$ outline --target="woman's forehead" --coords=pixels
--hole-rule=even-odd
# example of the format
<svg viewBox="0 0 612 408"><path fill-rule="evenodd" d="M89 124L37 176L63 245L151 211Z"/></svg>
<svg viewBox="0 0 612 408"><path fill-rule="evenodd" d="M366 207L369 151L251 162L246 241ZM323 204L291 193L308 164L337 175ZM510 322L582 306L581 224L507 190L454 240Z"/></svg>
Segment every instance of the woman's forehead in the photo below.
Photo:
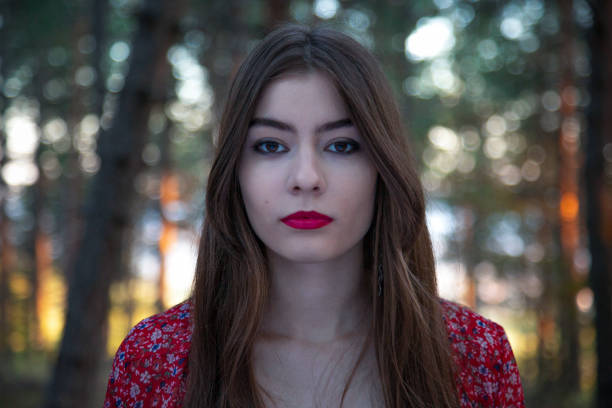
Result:
<svg viewBox="0 0 612 408"><path fill-rule="evenodd" d="M329 76L318 71L289 73L276 78L265 86L256 105L254 117L281 116L274 119L284 119L305 120L309 119L329 121L349 116L347 107L336 86Z"/></svg>

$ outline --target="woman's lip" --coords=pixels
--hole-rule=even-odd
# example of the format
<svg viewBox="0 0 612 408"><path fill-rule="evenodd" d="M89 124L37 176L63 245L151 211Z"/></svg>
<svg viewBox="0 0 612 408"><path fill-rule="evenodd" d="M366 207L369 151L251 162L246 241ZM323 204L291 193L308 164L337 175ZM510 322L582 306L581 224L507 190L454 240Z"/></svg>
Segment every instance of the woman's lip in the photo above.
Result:
<svg viewBox="0 0 612 408"><path fill-rule="evenodd" d="M326 215L319 213L315 211L299 211L289 215L280 220L290 227L297 229L315 229L320 228L332 222L333 220L332 218Z"/></svg>

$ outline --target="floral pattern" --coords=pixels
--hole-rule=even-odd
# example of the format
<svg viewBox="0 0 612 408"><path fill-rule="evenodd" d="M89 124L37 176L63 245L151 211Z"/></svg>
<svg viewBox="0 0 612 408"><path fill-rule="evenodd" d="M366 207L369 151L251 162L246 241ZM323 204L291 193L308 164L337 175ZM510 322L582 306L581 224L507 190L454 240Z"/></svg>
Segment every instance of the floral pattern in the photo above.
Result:
<svg viewBox="0 0 612 408"><path fill-rule="evenodd" d="M448 301L442 301L443 314L452 348L454 361L457 368L455 378L462 408L491 407L524 408L524 396L517 365L512 350L505 333L501 326L479 315L467 308Z"/></svg>
<svg viewBox="0 0 612 408"><path fill-rule="evenodd" d="M164 408L179 407L185 394L188 356L191 340L190 302L184 302L163 313L147 318L136 325L129 333L117 351L109 378L104 408L119 407L139 408L160 407ZM524 408L524 397L518 369L508 340L502 327L464 307L448 301L441 301L454 359L457 369L455 378L462 408L491 407Z"/></svg>

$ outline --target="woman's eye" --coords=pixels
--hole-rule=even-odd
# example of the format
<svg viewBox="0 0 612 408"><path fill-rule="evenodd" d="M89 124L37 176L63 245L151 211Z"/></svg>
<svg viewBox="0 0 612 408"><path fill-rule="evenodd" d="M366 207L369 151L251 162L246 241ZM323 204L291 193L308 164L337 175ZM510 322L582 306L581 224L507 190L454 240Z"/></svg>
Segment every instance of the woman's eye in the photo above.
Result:
<svg viewBox="0 0 612 408"><path fill-rule="evenodd" d="M280 143L273 141L263 141L257 144L253 147L257 152L269 154L270 153L280 153L285 151L288 149Z"/></svg>
<svg viewBox="0 0 612 408"><path fill-rule="evenodd" d="M330 144L326 149L330 151L336 153L340 153L347 154L355 152L359 149L359 143L352 141L337 141Z"/></svg>

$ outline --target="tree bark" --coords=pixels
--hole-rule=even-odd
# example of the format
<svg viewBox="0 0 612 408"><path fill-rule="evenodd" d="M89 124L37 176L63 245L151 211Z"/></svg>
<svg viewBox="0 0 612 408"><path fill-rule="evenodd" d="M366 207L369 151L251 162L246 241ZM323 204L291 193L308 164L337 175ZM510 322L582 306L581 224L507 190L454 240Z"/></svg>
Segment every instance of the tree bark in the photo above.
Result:
<svg viewBox="0 0 612 408"><path fill-rule="evenodd" d="M590 282L594 297L597 362L597 379L596 406L600 408L612 406L612 329L612 258L612 181L609 174L606 181L605 168L612 165L604 159L604 146L612 146L612 63L609 58L612 52L612 33L609 22L612 17L612 6L608 0L591 1L594 20L589 36L591 63L590 90L591 102L588 114L588 131L586 143L586 164L584 174L584 181L586 189L586 209L589 245L591 255Z"/></svg>
<svg viewBox="0 0 612 408"><path fill-rule="evenodd" d="M102 131L99 138L100 169L93 180L86 207L84 233L71 274L66 320L59 354L45 404L47 408L94 406L100 404L90 400L98 383L98 367L106 349L106 332L110 284L120 273L121 262L131 222L131 209L135 199L134 180L141 166L142 149L148 132L147 125L151 107L158 96L155 91L164 90L165 79L160 74L167 71L161 68L166 62L166 53L179 32L178 23L184 5L183 1L170 2L159 0L146 0L138 14L138 29L133 40L132 58L113 124L107 132Z"/></svg>

